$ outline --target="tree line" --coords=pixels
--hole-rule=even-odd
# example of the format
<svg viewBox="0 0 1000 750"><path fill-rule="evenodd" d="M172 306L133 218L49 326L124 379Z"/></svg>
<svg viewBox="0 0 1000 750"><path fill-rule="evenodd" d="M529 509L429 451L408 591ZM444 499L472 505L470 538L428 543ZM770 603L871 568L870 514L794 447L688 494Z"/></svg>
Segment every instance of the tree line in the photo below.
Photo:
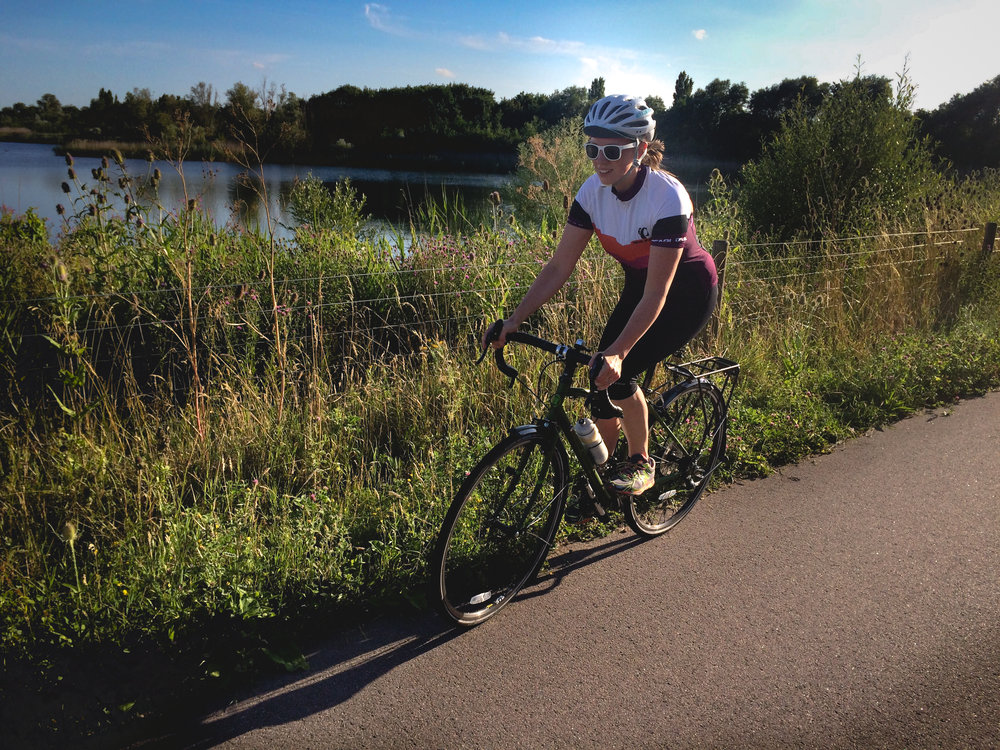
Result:
<svg viewBox="0 0 1000 750"><path fill-rule="evenodd" d="M18 103L0 110L0 138L62 143L115 142L146 148L146 144L183 143L188 155L222 159L233 142L251 143L265 161L458 169L465 168L505 171L515 167L518 145L569 117L583 116L592 102L605 94L605 80L597 77L588 88L574 85L549 94L525 93L498 100L491 90L463 84L429 85L372 89L346 85L306 99L266 81L255 89L239 81L221 95L212 86L201 81L184 96L165 94L154 98L148 89L134 89L121 97L103 87L87 107L63 106L55 95L46 93L34 105ZM790 78L751 93L745 84L717 78L698 90L686 71L678 75L670 108L657 96L646 97L656 114L658 136L667 143L668 154L685 154L742 164L757 157L789 113L808 116L844 84L822 82L811 76ZM959 94L932 111L915 111L921 133L936 143L937 154L964 170L1000 166L1000 79L1000 75L967 94ZM888 77L868 76L863 79L875 98L892 98L894 89Z"/></svg>

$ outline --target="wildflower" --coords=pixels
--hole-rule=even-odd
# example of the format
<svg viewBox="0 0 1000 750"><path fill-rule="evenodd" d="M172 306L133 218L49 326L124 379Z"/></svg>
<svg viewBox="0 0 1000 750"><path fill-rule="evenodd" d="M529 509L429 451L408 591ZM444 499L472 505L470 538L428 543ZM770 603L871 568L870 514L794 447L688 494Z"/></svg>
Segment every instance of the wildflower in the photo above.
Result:
<svg viewBox="0 0 1000 750"><path fill-rule="evenodd" d="M72 167L74 162L72 157L70 153L67 152L65 155L65 162L68 166Z"/></svg>
<svg viewBox="0 0 1000 750"><path fill-rule="evenodd" d="M65 209L63 205L61 204L57 204L56 208L57 212L57 214L62 215L65 213Z"/></svg>
<svg viewBox="0 0 1000 750"><path fill-rule="evenodd" d="M67 195L70 191L70 187L68 183L66 182L62 182L61 187L62 191Z"/></svg>
<svg viewBox="0 0 1000 750"><path fill-rule="evenodd" d="M75 542L78 537L78 527L75 521L67 521L63 527L61 535L64 541L71 543Z"/></svg>
<svg viewBox="0 0 1000 750"><path fill-rule="evenodd" d="M108 169L110 165L108 158L104 155L101 160L101 164L103 169Z"/></svg>
<svg viewBox="0 0 1000 750"><path fill-rule="evenodd" d="M67 171L68 177L72 180L76 181L76 175L75 171L71 166Z"/></svg>

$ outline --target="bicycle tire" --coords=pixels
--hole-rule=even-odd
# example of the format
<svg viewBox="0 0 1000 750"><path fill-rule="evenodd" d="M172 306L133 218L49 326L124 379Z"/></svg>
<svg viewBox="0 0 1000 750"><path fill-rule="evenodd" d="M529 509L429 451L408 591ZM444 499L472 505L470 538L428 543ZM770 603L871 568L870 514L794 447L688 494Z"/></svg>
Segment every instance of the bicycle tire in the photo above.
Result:
<svg viewBox="0 0 1000 750"><path fill-rule="evenodd" d="M509 603L538 572L552 545L564 507L567 484L567 462L558 440L550 434L530 429L509 435L487 453L465 478L444 520L431 563L431 600L445 617L462 626L470 627L484 622Z"/></svg>
<svg viewBox="0 0 1000 750"><path fill-rule="evenodd" d="M650 420L649 451L656 464L654 486L638 496L625 496L622 504L626 522L637 534L647 537L659 536L676 526L691 510L702 494L724 451L726 408L721 393L710 383L695 381L670 388L659 394L655 391L648 400Z"/></svg>

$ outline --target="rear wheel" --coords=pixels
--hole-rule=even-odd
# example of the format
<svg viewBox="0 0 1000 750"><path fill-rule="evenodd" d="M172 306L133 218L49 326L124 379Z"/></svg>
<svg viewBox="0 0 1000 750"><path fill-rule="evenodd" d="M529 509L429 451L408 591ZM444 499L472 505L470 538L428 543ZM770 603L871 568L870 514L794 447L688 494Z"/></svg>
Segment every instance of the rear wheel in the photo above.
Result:
<svg viewBox="0 0 1000 750"><path fill-rule="evenodd" d="M566 493L566 465L556 440L541 433L515 433L494 447L467 476L447 513L432 561L431 596L445 616L464 626L476 625L497 613L534 577L549 551L560 520Z"/></svg>
<svg viewBox="0 0 1000 750"><path fill-rule="evenodd" d="M654 393L648 400L650 419L649 453L656 463L654 485L640 496L626 496L623 503L626 521L638 534L650 537L662 534L674 527L690 511L701 495L724 450L725 430L724 426L725 408L718 390L708 383L696 382L669 389L658 395Z"/></svg>

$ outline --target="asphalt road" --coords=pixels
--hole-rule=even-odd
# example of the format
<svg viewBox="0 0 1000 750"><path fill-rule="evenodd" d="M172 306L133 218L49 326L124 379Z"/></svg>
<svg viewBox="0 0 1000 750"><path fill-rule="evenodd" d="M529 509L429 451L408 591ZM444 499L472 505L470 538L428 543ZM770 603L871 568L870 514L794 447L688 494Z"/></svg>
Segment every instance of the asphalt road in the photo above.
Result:
<svg viewBox="0 0 1000 750"><path fill-rule="evenodd" d="M145 747L228 748L411 748L1000 747L1000 393L914 417L769 477L709 494L683 523L661 539L641 543L629 532L557 554L547 575L491 622L458 635L432 616L379 620L337 635L309 656L310 671L264 685L194 725L182 726Z"/></svg>

